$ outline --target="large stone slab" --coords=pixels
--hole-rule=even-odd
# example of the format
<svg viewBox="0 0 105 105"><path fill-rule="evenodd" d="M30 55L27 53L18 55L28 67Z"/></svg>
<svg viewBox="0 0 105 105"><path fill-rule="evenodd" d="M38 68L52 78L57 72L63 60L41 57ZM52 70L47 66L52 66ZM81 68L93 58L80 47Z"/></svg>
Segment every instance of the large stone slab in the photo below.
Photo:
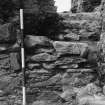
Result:
<svg viewBox="0 0 105 105"><path fill-rule="evenodd" d="M27 61L38 62L42 62L51 61L55 61L57 58L58 57L47 53L41 53L39 54L38 54L31 56L27 58Z"/></svg>
<svg viewBox="0 0 105 105"><path fill-rule="evenodd" d="M51 77L45 81L42 81L34 84L30 84L30 86L35 87L41 87L39 88L43 87L47 87L46 88L49 86L53 87L54 86L57 84L61 84L62 75L60 73L53 76L49 76Z"/></svg>
<svg viewBox="0 0 105 105"><path fill-rule="evenodd" d="M100 20L101 13L99 12L91 12L93 13L89 12L75 13L76 14L72 13L67 12L69 13L60 13L60 17L61 16L65 19L70 21L73 20Z"/></svg>
<svg viewBox="0 0 105 105"><path fill-rule="evenodd" d="M28 48L33 48L39 46L37 45L42 46L51 46L52 45L50 41L47 37L43 36L37 36L27 35L25 39L25 46Z"/></svg>
<svg viewBox="0 0 105 105"><path fill-rule="evenodd" d="M78 57L79 58L75 57L70 57L66 56L68 57L62 57L56 60L57 61L53 63L57 66L61 66L69 64L67 65L70 66L70 64L77 64L82 62L86 62L86 59L85 59Z"/></svg>
<svg viewBox="0 0 105 105"><path fill-rule="evenodd" d="M53 43L55 50L56 48L56 52L59 54L73 54L76 55L74 54L79 55L83 54L88 47L88 44L87 43L77 42L68 42L60 41L56 41Z"/></svg>
<svg viewBox="0 0 105 105"><path fill-rule="evenodd" d="M50 41L47 37L43 36L36 36L28 35L27 37L26 35L25 41L24 39L26 50L26 52L33 53L40 53L49 52L53 52L54 48L53 50L53 46L51 40Z"/></svg>

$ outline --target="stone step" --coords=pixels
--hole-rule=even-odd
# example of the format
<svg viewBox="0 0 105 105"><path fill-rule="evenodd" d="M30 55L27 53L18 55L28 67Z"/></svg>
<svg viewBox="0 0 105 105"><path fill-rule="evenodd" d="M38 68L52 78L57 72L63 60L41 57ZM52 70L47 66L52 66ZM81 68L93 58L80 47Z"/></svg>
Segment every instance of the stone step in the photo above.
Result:
<svg viewBox="0 0 105 105"><path fill-rule="evenodd" d="M87 43L75 42L70 42L60 41L56 41L52 43L54 44L53 45L57 52L61 54L76 54L80 55L88 48L88 44Z"/></svg>
<svg viewBox="0 0 105 105"><path fill-rule="evenodd" d="M64 19L71 20L100 20L100 16L101 16L100 12L83 12L79 13L60 13L60 17L61 15Z"/></svg>
<svg viewBox="0 0 105 105"><path fill-rule="evenodd" d="M89 69L85 68L87 69L84 68L82 69L67 69L67 72L70 73L78 73L82 72L91 73L95 73L95 72L93 69Z"/></svg>

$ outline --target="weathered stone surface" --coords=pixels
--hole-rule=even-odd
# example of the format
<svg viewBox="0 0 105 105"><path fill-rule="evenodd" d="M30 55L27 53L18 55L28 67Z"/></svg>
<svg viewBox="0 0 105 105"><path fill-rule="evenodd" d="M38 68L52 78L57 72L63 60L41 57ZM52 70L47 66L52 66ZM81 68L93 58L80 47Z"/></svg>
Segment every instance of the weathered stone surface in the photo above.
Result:
<svg viewBox="0 0 105 105"><path fill-rule="evenodd" d="M79 35L75 33L69 32L69 33L64 35L64 39L67 40L75 40L73 41L77 40L76 41L80 40L80 36Z"/></svg>
<svg viewBox="0 0 105 105"><path fill-rule="evenodd" d="M10 68L9 59L10 61L9 56L9 54L1 54L0 57L1 61L0 59L0 66L1 70L9 70Z"/></svg>
<svg viewBox="0 0 105 105"><path fill-rule="evenodd" d="M80 55L84 53L88 46L88 44L87 43L83 43L79 42L80 43L72 42L67 42L59 41L55 41L54 43L53 41L54 48L55 48L57 53L62 54L75 54Z"/></svg>
<svg viewBox="0 0 105 105"><path fill-rule="evenodd" d="M26 63L26 83L27 89L26 87L27 97L27 104L32 105L75 105L79 104L80 105L84 104L95 105L104 105L105 103L104 88L98 91L97 86L89 85L94 81L99 78L95 70L99 68L98 65L98 51L96 39L100 37L100 31L101 27L100 26L101 21L100 15L100 11L92 13L88 13L77 11L81 13L70 14L72 13L66 13L60 14L64 19L62 29L58 36L56 34L54 41L48 39L47 37L43 36L26 35L25 38ZM0 57L0 102L4 100L3 104L8 101L11 102L11 105L21 105L22 101L22 88L21 90L22 82L22 74L20 68L20 57L16 51L20 51L18 43L12 44L5 44L11 40L7 39L4 44L0 44L0 53L11 53L9 54L1 54ZM46 0L45 5L43 0L41 2L34 0L35 6L32 1L26 0L25 8L32 9L28 12L39 12L41 8L44 12L50 5L46 6L50 0ZM37 3L41 3L40 8L36 6ZM34 27L31 29L35 31L38 29ZM46 29L50 32L53 30ZM31 4L27 5L28 1ZM102 37L103 41L104 44L104 37ZM36 34L39 35L45 35L43 34ZM30 18L26 20L31 20ZM6 36L4 34L3 38ZM101 47L104 48L104 45ZM31 28L30 26L29 24L29 28ZM8 98L9 100L5 99ZM45 17L40 17L43 18Z"/></svg>
<svg viewBox="0 0 105 105"><path fill-rule="evenodd" d="M56 63L44 63L42 64L43 68L44 68L48 70L50 70L54 69L56 65L54 64Z"/></svg>
<svg viewBox="0 0 105 105"><path fill-rule="evenodd" d="M33 102L33 104L31 105L65 105L67 104L63 104L62 100L60 103L58 99L58 102L54 100L56 102L52 102L44 100L42 100L38 101Z"/></svg>
<svg viewBox="0 0 105 105"><path fill-rule="evenodd" d="M6 42L12 43L16 41L16 30L13 24L9 23L1 25L0 26L0 42L5 43L3 42L7 43Z"/></svg>
<svg viewBox="0 0 105 105"><path fill-rule="evenodd" d="M13 71L22 69L21 68L19 61L19 54L17 53L10 53L10 69Z"/></svg>
<svg viewBox="0 0 105 105"><path fill-rule="evenodd" d="M100 35L101 29L100 31L101 26L99 22L100 21L87 21L87 22L82 24L81 26L82 30L79 31L80 37L88 37L89 40L91 40L95 41L96 39L96 41L100 39Z"/></svg>
<svg viewBox="0 0 105 105"><path fill-rule="evenodd" d="M71 103L75 103L75 105L77 100L76 99L78 91L80 87L85 87L83 86L87 84L90 83L90 80L93 79L92 73L91 76L89 76L85 74L85 76L83 77L84 74L78 73L77 74L73 73L74 74L69 73L66 73L62 74L62 81L61 79L62 88L63 92L59 95L67 101Z"/></svg>
<svg viewBox="0 0 105 105"><path fill-rule="evenodd" d="M67 69L78 68L78 64L66 64L59 66L59 69Z"/></svg>
<svg viewBox="0 0 105 105"><path fill-rule="evenodd" d="M12 93L11 88L10 90L9 84L13 78L9 76L3 76L3 79L0 79L0 85L1 83L0 87L0 91L1 89L3 91L3 95L7 95L11 93Z"/></svg>
<svg viewBox="0 0 105 105"><path fill-rule="evenodd" d="M31 69L39 68L42 66L38 63L28 63L27 65L28 69L33 70Z"/></svg>
<svg viewBox="0 0 105 105"><path fill-rule="evenodd" d="M89 12L85 12L77 13L73 14L72 12L72 14L68 12L69 13L61 13L60 16L61 16L68 21L75 20L100 20L101 13L99 12L91 12L93 13Z"/></svg>
<svg viewBox="0 0 105 105"><path fill-rule="evenodd" d="M29 82L28 86L30 87L31 86L35 88L36 87L34 87L37 82L42 82L48 80L50 77L51 79L52 73L47 71L48 70L42 69L34 69L34 71L30 71L29 74L28 78L29 77L28 83Z"/></svg>
<svg viewBox="0 0 105 105"><path fill-rule="evenodd" d="M70 64L77 64L81 62L85 62L86 60L82 58L78 57L79 58L73 57L62 57L57 60L56 61L54 64L57 66L62 66L68 64L70 67Z"/></svg>
<svg viewBox="0 0 105 105"><path fill-rule="evenodd" d="M72 0L72 7L71 11L74 13L81 12L93 12L95 8L101 4L101 0L97 1L98 0L79 0L81 1L77 0Z"/></svg>
<svg viewBox="0 0 105 105"><path fill-rule="evenodd" d="M91 84L88 84L84 87L80 88L79 92L78 90L78 96L77 94L78 98L81 98L87 95L88 96L89 95L93 95L93 96L99 92L101 92L101 88L97 86L93 83L89 83Z"/></svg>
<svg viewBox="0 0 105 105"><path fill-rule="evenodd" d="M8 101L7 103L6 100L4 101L0 101L0 105L8 105Z"/></svg>
<svg viewBox="0 0 105 105"><path fill-rule="evenodd" d="M11 46L7 47L6 51L9 53L12 52L19 52L20 51L20 47L19 43L15 42L17 43L12 44Z"/></svg>
<svg viewBox="0 0 105 105"><path fill-rule="evenodd" d="M72 0L71 2L72 6L71 4L72 8L71 9L72 13L75 13L79 11L80 12L82 12L83 7L81 6L84 6L80 4L82 3L83 5L82 1L83 3L83 0L79 1L80 0ZM80 9L80 7L81 7L81 8Z"/></svg>
<svg viewBox="0 0 105 105"><path fill-rule="evenodd" d="M25 46L28 48L33 48L41 46L44 47L51 47L52 45L49 39L44 36L36 36L28 35L27 37L26 35L25 42Z"/></svg>
<svg viewBox="0 0 105 105"><path fill-rule="evenodd" d="M99 20L67 20L69 21L65 20L63 22L64 25L67 29L63 31L67 34L64 35L64 38L67 40L71 40L69 39L74 40L85 40L83 39L87 40L91 40L96 41L100 39L101 25Z"/></svg>
<svg viewBox="0 0 105 105"><path fill-rule="evenodd" d="M48 103L44 101L36 101L31 104L33 105L46 105Z"/></svg>
<svg viewBox="0 0 105 105"><path fill-rule="evenodd" d="M47 53L42 53L40 54L34 55L32 56L27 58L28 60L26 61L38 62L42 62L51 61L55 61L57 58L58 57Z"/></svg>
<svg viewBox="0 0 105 105"><path fill-rule="evenodd" d="M7 50L7 46L9 45L5 44L1 44L0 47L0 52L6 51Z"/></svg>
<svg viewBox="0 0 105 105"><path fill-rule="evenodd" d="M0 53L6 53L15 52L19 51L20 47L18 43L13 43L15 44L0 44Z"/></svg>
<svg viewBox="0 0 105 105"><path fill-rule="evenodd" d="M0 66L1 70L5 70L4 71L6 70L10 72L12 72L16 70L19 70L20 68L20 64L19 59L20 61L19 54L20 53L13 52L15 53L5 54L1 54L0 57Z"/></svg>
<svg viewBox="0 0 105 105"><path fill-rule="evenodd" d="M40 93L41 95L41 91L43 94L43 91L55 91L55 93L58 92L59 94L59 91L62 91L62 85L60 81L61 81L61 75L60 74L54 75L56 76L49 75L49 77L45 79L43 78L42 77L41 79L42 75L40 74L38 75L40 76L41 80L40 78L40 81L36 81L36 83L34 79L33 81L35 82L31 82L29 86L28 84L29 88L34 89L32 90L33 94L35 91Z"/></svg>
<svg viewBox="0 0 105 105"><path fill-rule="evenodd" d="M43 81L35 84L30 84L30 86L35 87L41 87L39 88L43 87L46 87L47 90L47 86L48 87L53 85L54 87L54 85L59 83L59 85L62 78L61 74L56 74L58 75L55 75L49 78L47 81ZM43 89L44 89L45 88L43 88Z"/></svg>
<svg viewBox="0 0 105 105"><path fill-rule="evenodd" d="M60 102L61 101L62 103L63 100L60 96L55 93L57 92L46 91L44 92L43 90L41 94L38 98L38 100L45 100L51 102Z"/></svg>
<svg viewBox="0 0 105 105"><path fill-rule="evenodd" d="M34 52L37 53L53 53L55 51L54 48L46 47L40 48L40 47L36 49L33 49L33 54Z"/></svg>
<svg viewBox="0 0 105 105"><path fill-rule="evenodd" d="M101 89L93 84L88 84L87 86L82 88L78 91L78 96L77 94L79 105L89 104L90 105L104 105L105 103L105 96L101 93ZM96 94L99 93L100 93L100 95Z"/></svg>
<svg viewBox="0 0 105 105"><path fill-rule="evenodd" d="M75 68L70 69L72 68L68 69L67 68L67 73L81 73L79 72L84 73L94 73L96 72L92 69L84 69L86 68L82 69L78 68L79 69Z"/></svg>
<svg viewBox="0 0 105 105"><path fill-rule="evenodd" d="M75 28L76 29L80 29L82 24L86 22L88 20L70 20L72 21L68 20L65 20L63 21L65 26L70 28L71 29Z"/></svg>

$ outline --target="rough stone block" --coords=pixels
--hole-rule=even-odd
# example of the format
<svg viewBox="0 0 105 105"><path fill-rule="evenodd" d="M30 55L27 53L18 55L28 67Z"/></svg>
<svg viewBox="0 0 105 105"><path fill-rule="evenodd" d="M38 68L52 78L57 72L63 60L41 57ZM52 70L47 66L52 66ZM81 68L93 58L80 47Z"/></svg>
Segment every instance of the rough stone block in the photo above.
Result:
<svg viewBox="0 0 105 105"><path fill-rule="evenodd" d="M0 25L0 42L4 43L9 42L10 43L14 43L16 40L16 30L14 25L10 23L8 23L6 24Z"/></svg>
<svg viewBox="0 0 105 105"><path fill-rule="evenodd" d="M18 70L22 67L20 67L19 58L19 54L17 53L10 53L10 66L11 70L16 71L14 70Z"/></svg>
<svg viewBox="0 0 105 105"><path fill-rule="evenodd" d="M51 61L55 61L57 58L58 57L47 53L39 53L41 54L37 54L30 57L28 57L28 61L37 62L42 62Z"/></svg>
<svg viewBox="0 0 105 105"><path fill-rule="evenodd" d="M88 44L87 43L75 42L68 42L60 41L56 41L53 43L55 50L56 48L56 52L60 54L73 54L76 55L74 54L80 55L84 53L88 46Z"/></svg>
<svg viewBox="0 0 105 105"><path fill-rule="evenodd" d="M50 41L47 37L43 36L35 36L29 35L25 37L25 43L26 47L30 48L35 47L38 45L47 46L51 45Z"/></svg>

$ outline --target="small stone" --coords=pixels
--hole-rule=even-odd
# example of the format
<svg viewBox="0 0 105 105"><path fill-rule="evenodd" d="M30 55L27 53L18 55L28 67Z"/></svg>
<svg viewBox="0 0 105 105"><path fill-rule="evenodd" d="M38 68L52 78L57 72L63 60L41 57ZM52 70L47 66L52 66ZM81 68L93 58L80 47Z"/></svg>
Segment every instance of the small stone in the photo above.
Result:
<svg viewBox="0 0 105 105"><path fill-rule="evenodd" d="M46 105L46 102L42 100L43 101L36 101L31 104L33 105Z"/></svg>
<svg viewBox="0 0 105 105"><path fill-rule="evenodd" d="M36 63L30 63L28 64L27 65L28 69L33 70L31 69L40 68L40 64Z"/></svg>
<svg viewBox="0 0 105 105"><path fill-rule="evenodd" d="M70 33L67 34L63 37L67 40L73 40L76 41L74 40L78 41L80 38L80 36L75 33L70 32Z"/></svg>
<svg viewBox="0 0 105 105"><path fill-rule="evenodd" d="M67 65L63 65L58 68L65 69L69 69L74 68L78 68L78 65L76 64L70 64L72 65L69 64Z"/></svg>
<svg viewBox="0 0 105 105"><path fill-rule="evenodd" d="M42 64L43 66L43 68L48 69L50 70L55 68L55 64L54 63L50 64L44 63Z"/></svg>

